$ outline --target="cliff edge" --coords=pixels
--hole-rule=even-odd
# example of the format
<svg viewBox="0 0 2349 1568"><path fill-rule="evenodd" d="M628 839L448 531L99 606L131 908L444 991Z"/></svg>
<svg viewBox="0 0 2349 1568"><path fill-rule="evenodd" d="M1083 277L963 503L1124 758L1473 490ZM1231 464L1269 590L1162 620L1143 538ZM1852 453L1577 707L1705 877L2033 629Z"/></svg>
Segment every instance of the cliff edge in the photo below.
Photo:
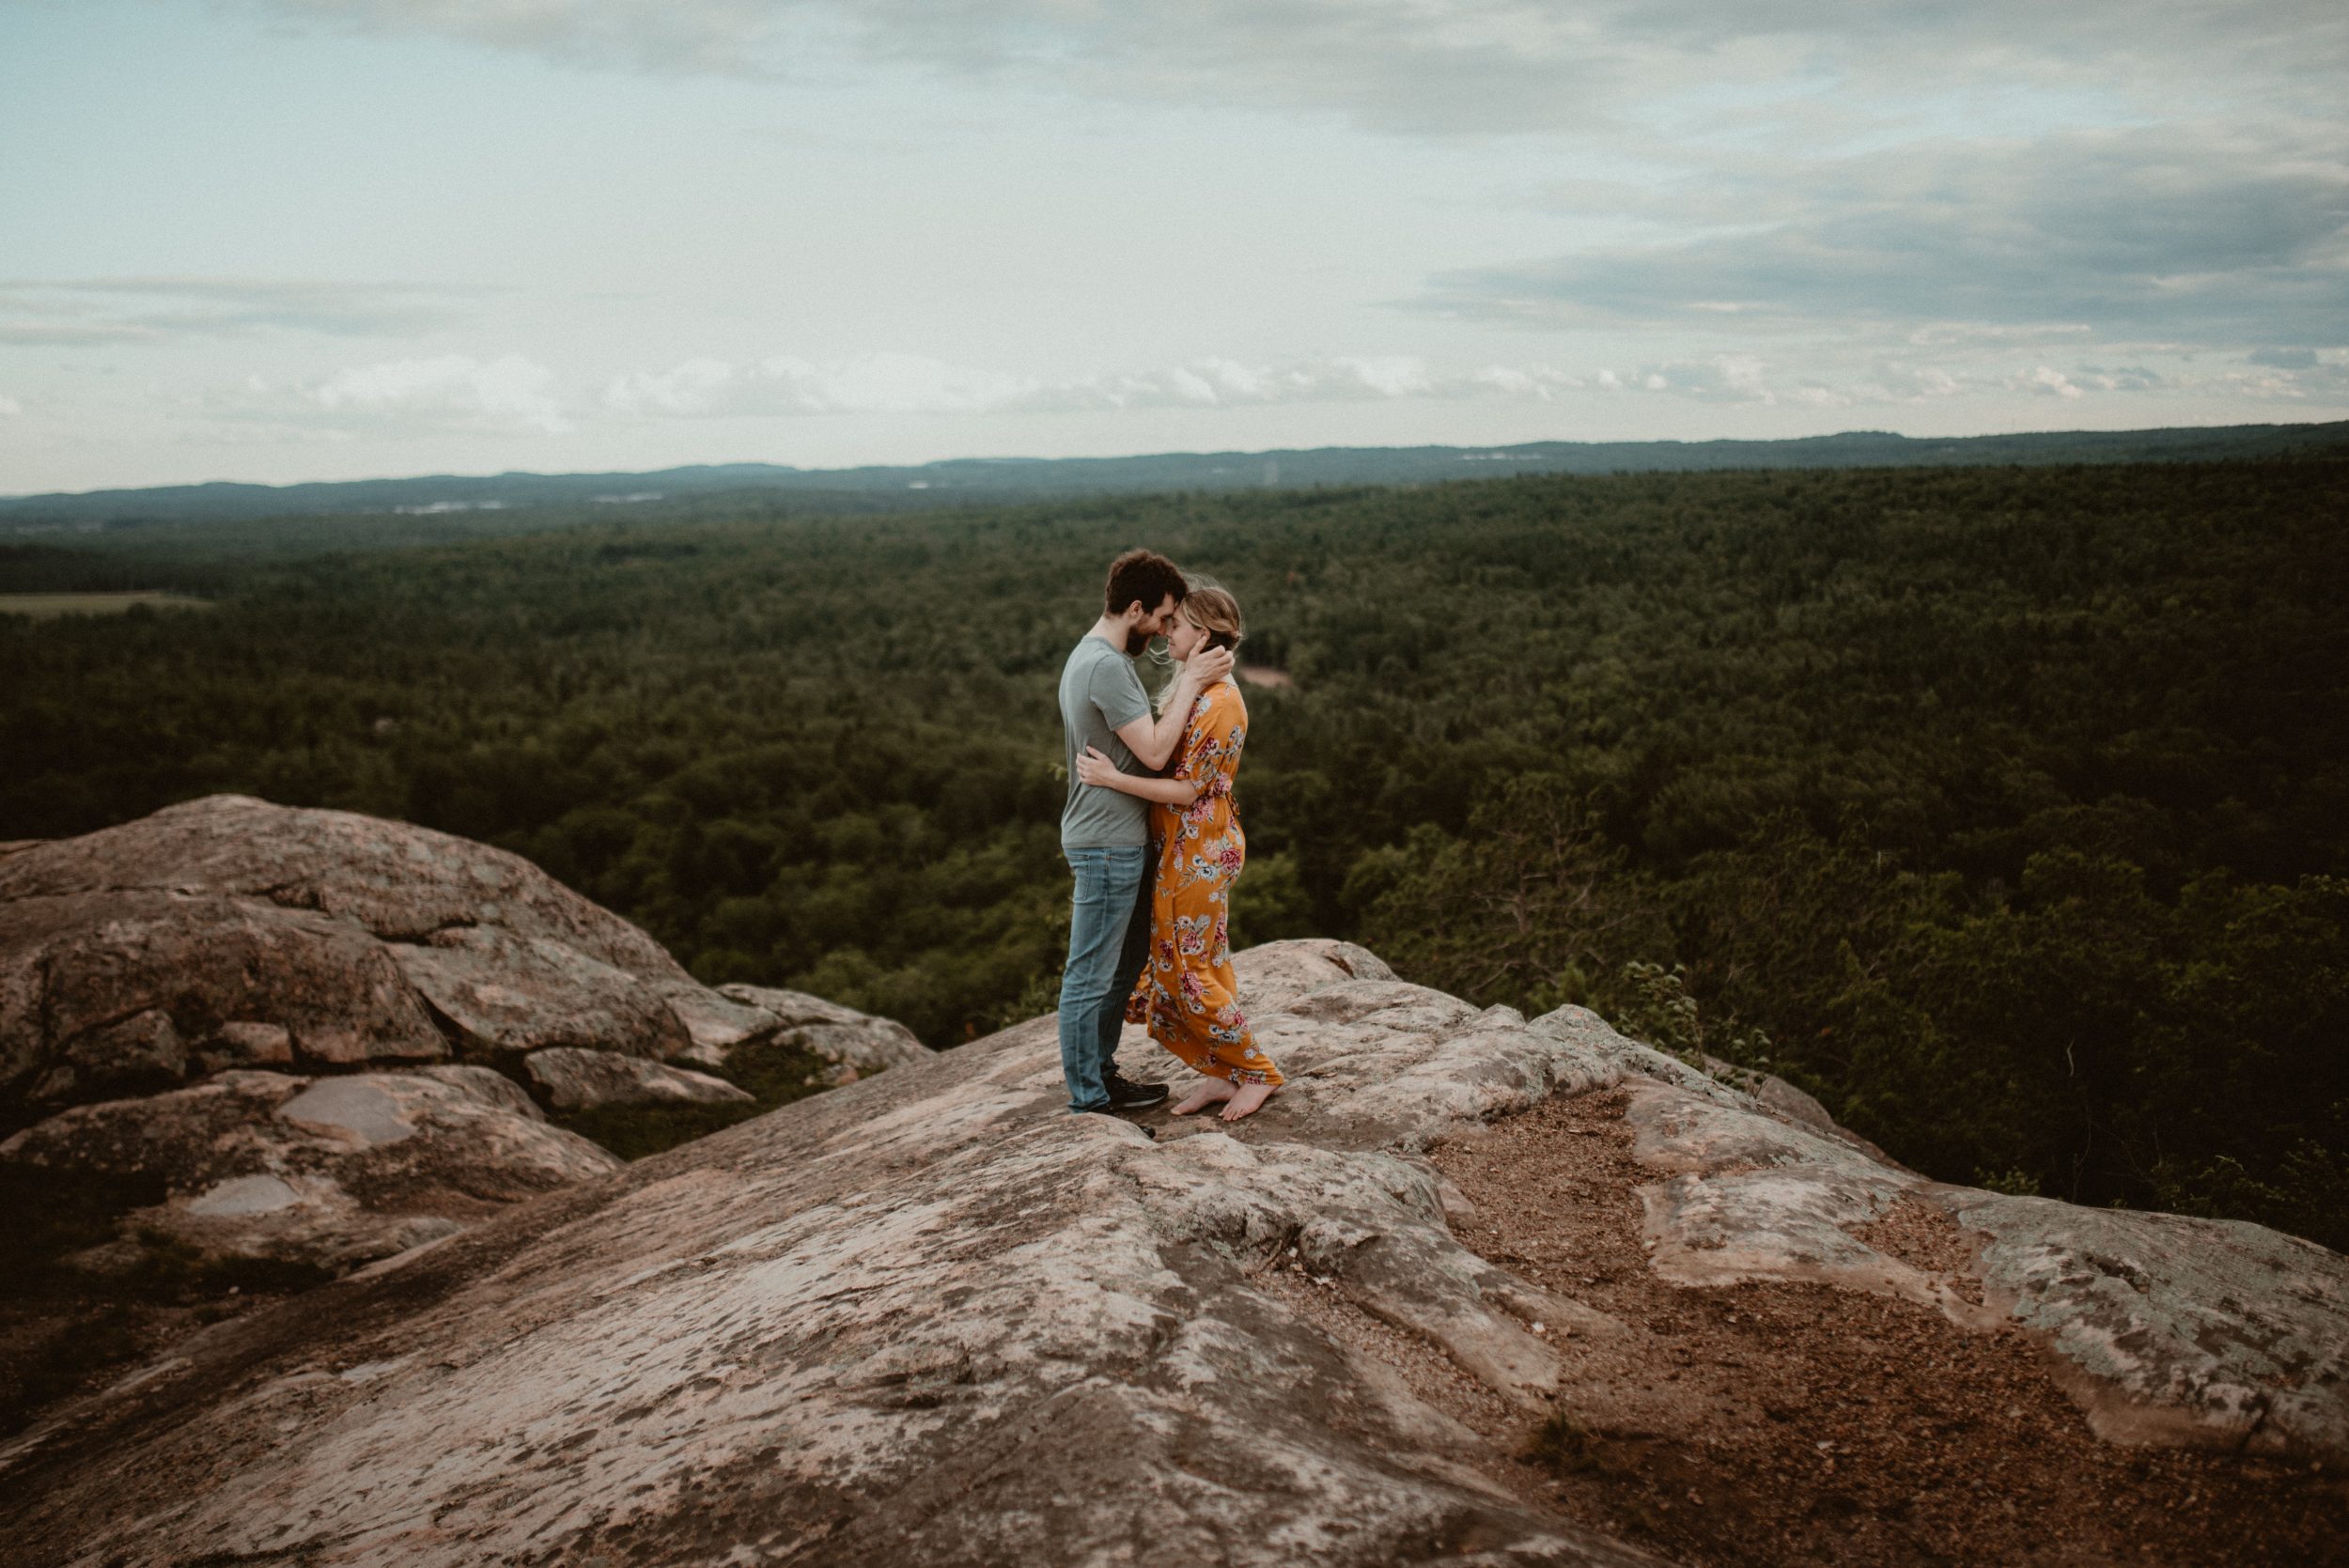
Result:
<svg viewBox="0 0 2349 1568"><path fill-rule="evenodd" d="M1816 1417L1770 1389L1772 1354L1878 1356L1882 1386L1811 1387L1813 1403L1892 1403L1924 1364L2006 1400L2033 1473L2135 1454L2150 1483L2232 1501L2225 1518L2142 1519L2190 1560L2202 1540L2235 1539L2251 1560L2341 1539L2337 1470L2349 1463L2349 1262L2253 1225L2084 1209L1937 1185L1629 1040L1578 1009L1530 1019L1400 982L1361 948L1305 940L1241 955L1245 1000L1290 1086L1240 1125L1066 1115L1050 1018L863 1080L513 1207L276 1308L226 1323L0 1448L0 1538L13 1559L56 1562L547 1563L1576 1562L1772 1560L1771 1532L1828 1514L1783 1560L1922 1559L1947 1551L1932 1507L1877 1521L1835 1478L1899 1456L1803 1439ZM1926 1472L1983 1445L1956 1423L1916 1460ZM1167 1077L1175 1065L1129 1031L1128 1071ZM1800 1462L1789 1483L1846 1503L1801 1503L1755 1467ZM1752 1428L1785 1439L1742 1466L1730 1439ZM1588 1491L1638 1480L1636 1508Z"/></svg>

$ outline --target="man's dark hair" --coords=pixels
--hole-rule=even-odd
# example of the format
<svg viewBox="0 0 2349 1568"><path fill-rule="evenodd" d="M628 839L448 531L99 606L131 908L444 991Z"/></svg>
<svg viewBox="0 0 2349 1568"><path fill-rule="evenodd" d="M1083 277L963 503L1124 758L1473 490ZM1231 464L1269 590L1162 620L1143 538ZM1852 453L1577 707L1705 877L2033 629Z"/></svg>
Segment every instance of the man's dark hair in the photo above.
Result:
<svg viewBox="0 0 2349 1568"><path fill-rule="evenodd" d="M1108 614L1117 615L1138 601L1147 613L1155 612L1170 594L1178 606L1188 595L1188 584L1181 571L1168 558L1145 549L1136 548L1118 556L1110 568L1105 592Z"/></svg>

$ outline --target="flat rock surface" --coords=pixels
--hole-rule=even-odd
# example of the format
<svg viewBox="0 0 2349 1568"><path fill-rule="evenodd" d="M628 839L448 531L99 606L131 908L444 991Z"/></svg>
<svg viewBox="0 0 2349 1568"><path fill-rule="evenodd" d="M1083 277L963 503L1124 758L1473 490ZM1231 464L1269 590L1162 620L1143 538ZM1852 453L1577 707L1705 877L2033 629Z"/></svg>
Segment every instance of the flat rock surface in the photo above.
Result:
<svg viewBox="0 0 2349 1568"><path fill-rule="evenodd" d="M1747 1279L1825 1282L1937 1303L1954 1319L1981 1327L2011 1322L2034 1332L2098 1431L2116 1440L2171 1442L2349 1465L2349 1258L2254 1224L2074 1206L1931 1183L1797 1122L1646 1080L1632 1087L1626 1115L1640 1161L1665 1177L1642 1188L1655 1269L1682 1284L1719 1285ZM1922 1269L1870 1239L1867 1229L1905 1200L1955 1219L1980 1257L1962 1270Z"/></svg>
<svg viewBox="0 0 2349 1568"><path fill-rule="evenodd" d="M1066 1114L1050 1018L853 1084L548 1196L276 1309L217 1326L160 1363L0 1448L0 1547L40 1562L555 1563L1210 1561L1223 1563L1657 1562L1617 1520L1581 1518L1518 1450L1553 1418L1773 1420L1732 1396L1679 1403L1654 1393L1679 1371L1641 1297L1494 1245L1474 1229L1501 1198L1445 1175L1447 1151L1597 1094L1623 1093L1622 1174L1593 1204L1619 1205L1656 1291L1790 1288L1919 1315L1958 1336L1996 1332L1967 1324L1966 1244L1945 1214L1927 1243L1898 1239L1922 1187L1861 1153L1568 1013L1532 1021L1397 982L1358 948L1307 941L1240 955L1244 1003L1290 1084L1242 1124L1153 1116L1159 1139L1120 1119ZM1668 1243L1692 1261L1708 1234L1740 1250L1740 1270L1812 1269L1799 1282L1678 1283ZM2322 1319L2332 1255L2281 1252L2305 1265L2272 1281ZM2314 1409L2339 1409L2339 1380L2320 1362L2275 1374ZM2061 1321L2008 1312L2014 1342L2062 1360ZM1136 1078L1174 1078L1177 1067L1131 1030L1120 1063ZM1635 1187L1720 1182L1719 1203L1683 1190L1654 1222ZM1843 1251L1828 1230L1925 1281L1921 1296ZM2147 1294L2197 1288L2150 1257ZM2326 1427L2308 1418L2288 1440L2318 1453ZM219 1194L231 1205L277 1201L257 1185ZM1791 1173L1792 1185L1736 1185L1763 1170Z"/></svg>
<svg viewBox="0 0 2349 1568"><path fill-rule="evenodd" d="M2119 1442L2168 1442L2290 1455L2320 1455L2339 1467L2349 1455L2349 1261L2316 1245L2243 1222L2079 1207L2050 1200L1943 1188L1935 1197L1969 1232L1982 1235L1979 1272L1995 1303L2044 1336L2065 1366L2069 1385L2098 1432Z"/></svg>
<svg viewBox="0 0 2349 1568"><path fill-rule="evenodd" d="M475 926L439 932L427 942L395 944L389 949L406 981L443 1020L467 1060L505 1063L543 1047L568 1047L658 1059L677 1054L691 1045L691 1034L659 986L553 939Z"/></svg>

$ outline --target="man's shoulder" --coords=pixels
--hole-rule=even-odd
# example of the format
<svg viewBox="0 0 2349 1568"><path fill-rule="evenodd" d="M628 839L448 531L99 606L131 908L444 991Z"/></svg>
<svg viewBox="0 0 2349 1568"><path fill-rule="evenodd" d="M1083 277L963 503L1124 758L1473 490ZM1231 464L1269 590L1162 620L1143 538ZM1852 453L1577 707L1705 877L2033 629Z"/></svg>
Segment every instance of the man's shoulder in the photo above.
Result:
<svg viewBox="0 0 2349 1568"><path fill-rule="evenodd" d="M1122 652L1097 638L1089 637L1071 654L1067 669L1082 668L1097 675L1103 675L1120 685L1130 684L1139 689L1141 679L1134 670L1133 661Z"/></svg>
<svg viewBox="0 0 2349 1568"><path fill-rule="evenodd" d="M1088 633L1075 644L1065 661L1066 668L1114 660L1125 663L1124 656L1099 637Z"/></svg>
<svg viewBox="0 0 2349 1568"><path fill-rule="evenodd" d="M1064 661L1062 674L1064 687L1073 678L1081 684L1088 681L1097 665L1099 654L1109 651L1097 638L1088 637L1076 644Z"/></svg>

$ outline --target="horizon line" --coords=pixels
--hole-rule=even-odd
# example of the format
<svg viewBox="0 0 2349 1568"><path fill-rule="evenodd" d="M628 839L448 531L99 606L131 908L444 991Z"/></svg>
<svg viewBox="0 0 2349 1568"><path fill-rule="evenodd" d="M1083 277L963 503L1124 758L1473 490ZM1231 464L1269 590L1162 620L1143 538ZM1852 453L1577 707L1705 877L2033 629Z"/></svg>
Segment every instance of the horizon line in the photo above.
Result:
<svg viewBox="0 0 2349 1568"><path fill-rule="evenodd" d="M1859 437L1920 442L1968 442L2011 437L2118 437L2184 431L2320 429L2329 426L2349 427L2349 419L2313 420L2144 426L2108 429L1992 429L1960 435L1915 436L1882 428L1857 428L1806 436L1765 437L1657 437L1617 440L1563 438L1496 443L1332 444L1251 449L1174 450L1064 457L964 455L918 462L861 464L814 468L759 458L679 464L649 469L550 471L511 468L492 473L415 473L276 482L221 478L148 485L94 487L86 489L0 493L0 504L221 488L281 492L310 488L450 481L460 482L520 478L642 478L660 474L758 468L802 476L935 469L961 464L1066 464L1128 462L1159 458L1269 458L1292 454L1398 451L1515 451L1539 447L1613 447L1781 446Z"/></svg>

